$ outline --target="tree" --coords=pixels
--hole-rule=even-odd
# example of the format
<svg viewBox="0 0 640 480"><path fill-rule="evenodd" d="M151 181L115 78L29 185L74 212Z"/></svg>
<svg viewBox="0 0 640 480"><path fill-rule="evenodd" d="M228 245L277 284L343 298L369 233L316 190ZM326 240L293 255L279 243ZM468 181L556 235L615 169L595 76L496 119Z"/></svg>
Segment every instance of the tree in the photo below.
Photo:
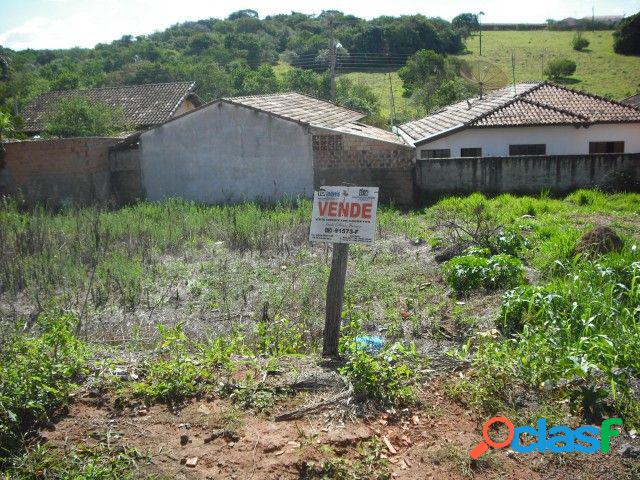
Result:
<svg viewBox="0 0 640 480"><path fill-rule="evenodd" d="M573 60L565 59L556 59L551 61L550 61L548 65L545 70L545 74L552 80L561 80L561 79L572 75L576 70L576 64Z"/></svg>
<svg viewBox="0 0 640 480"><path fill-rule="evenodd" d="M590 41L582 36L582 32L576 32L572 40L572 48L577 51L582 51L589 46L590 42Z"/></svg>
<svg viewBox="0 0 640 480"><path fill-rule="evenodd" d="M123 111L98 102L91 102L85 98L77 96L59 101L53 113L45 120L44 135L48 136L71 137L112 136L131 129L125 118Z"/></svg>
<svg viewBox="0 0 640 480"><path fill-rule="evenodd" d="M626 18L621 21L613 35L614 37L614 50L616 53L628 55L640 55L640 13Z"/></svg>
<svg viewBox="0 0 640 480"><path fill-rule="evenodd" d="M408 59L405 66L397 72L403 83L404 96L410 97L416 88L422 88L428 85L436 86L440 84L445 74L445 57L442 55L430 50L421 50Z"/></svg>
<svg viewBox="0 0 640 480"><path fill-rule="evenodd" d="M480 27L478 17L476 14L468 13L463 13L453 18L451 24L455 32L459 34L463 38L468 38L472 32L478 31Z"/></svg>

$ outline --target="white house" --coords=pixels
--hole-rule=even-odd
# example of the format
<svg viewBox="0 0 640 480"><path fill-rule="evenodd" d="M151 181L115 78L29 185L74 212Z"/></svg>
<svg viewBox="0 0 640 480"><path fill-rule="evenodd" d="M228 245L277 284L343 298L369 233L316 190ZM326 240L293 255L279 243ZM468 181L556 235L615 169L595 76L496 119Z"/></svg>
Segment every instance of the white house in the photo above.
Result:
<svg viewBox="0 0 640 480"><path fill-rule="evenodd" d="M418 160L424 160L457 157L492 157L578 155L612 153L640 153L640 108L624 104L547 82L535 83L520 83L491 92L482 97L464 101L446 107L424 118L399 125L398 131L406 141L415 146Z"/></svg>

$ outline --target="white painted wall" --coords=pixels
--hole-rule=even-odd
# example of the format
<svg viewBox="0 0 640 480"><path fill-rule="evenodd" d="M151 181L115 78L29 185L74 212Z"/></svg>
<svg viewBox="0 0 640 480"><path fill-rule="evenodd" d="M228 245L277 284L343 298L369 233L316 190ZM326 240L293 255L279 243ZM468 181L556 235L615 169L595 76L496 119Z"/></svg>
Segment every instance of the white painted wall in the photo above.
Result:
<svg viewBox="0 0 640 480"><path fill-rule="evenodd" d="M459 157L461 148L481 147L483 157L509 156L509 144L547 144L546 151L547 155L576 155L589 153L589 142L596 141L625 141L625 153L640 153L640 123L636 124L613 124L593 125L588 128L577 128L570 126L527 127L467 129L419 147L418 150L429 149L451 149L451 157ZM421 159L420 150L416 158Z"/></svg>
<svg viewBox="0 0 640 480"><path fill-rule="evenodd" d="M140 157L142 185L148 200L155 201L170 197L179 197L206 203L222 203L252 200L277 200L286 197L313 196L313 168L311 138L304 126L243 107L219 102L188 114L142 134L140 141Z"/></svg>

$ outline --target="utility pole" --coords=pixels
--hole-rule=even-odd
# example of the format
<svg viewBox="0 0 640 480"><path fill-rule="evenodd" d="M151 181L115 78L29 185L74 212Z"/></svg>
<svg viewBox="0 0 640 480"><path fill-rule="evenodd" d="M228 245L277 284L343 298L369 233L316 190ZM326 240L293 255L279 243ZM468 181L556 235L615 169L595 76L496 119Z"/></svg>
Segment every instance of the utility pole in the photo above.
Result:
<svg viewBox="0 0 640 480"><path fill-rule="evenodd" d="M335 14L331 14L328 18L328 24L330 36L330 77L331 75L330 84L330 91L331 101L336 102L336 49L337 45L334 33Z"/></svg>
<svg viewBox="0 0 640 480"><path fill-rule="evenodd" d="M483 15L485 15L483 11L480 11L477 15L479 30L479 55L482 56L482 36L481 17Z"/></svg>
<svg viewBox="0 0 640 480"><path fill-rule="evenodd" d="M514 94L515 96L517 94L516 83L516 63L515 50L512 50L511 56L512 72L512 78L513 82Z"/></svg>
<svg viewBox="0 0 640 480"><path fill-rule="evenodd" d="M388 72L389 85L390 97L390 121L391 127L393 127L395 123L395 105L393 89L391 77L391 72Z"/></svg>
<svg viewBox="0 0 640 480"><path fill-rule="evenodd" d="M595 7L596 6L592 5L592 33L596 32L595 31Z"/></svg>

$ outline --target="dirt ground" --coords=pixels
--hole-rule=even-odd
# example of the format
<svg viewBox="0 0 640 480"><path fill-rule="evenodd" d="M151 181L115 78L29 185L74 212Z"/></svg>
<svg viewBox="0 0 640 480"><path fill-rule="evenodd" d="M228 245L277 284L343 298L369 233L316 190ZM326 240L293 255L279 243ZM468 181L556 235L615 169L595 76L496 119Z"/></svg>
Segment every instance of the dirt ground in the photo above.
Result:
<svg viewBox="0 0 640 480"><path fill-rule="evenodd" d="M441 380L434 378L421 386L420 406L396 412L374 412L362 418L340 415L330 409L305 416L302 420L276 422L274 416L315 400L311 395L281 400L270 414L238 410L227 399L207 398L193 401L173 412L165 404L147 407L131 407L121 411L115 411L113 399L94 397L87 392L78 394L67 415L42 434L50 445L61 448L83 443L106 442L110 445L136 449L144 458L138 463L142 476L183 479L284 479L321 478L308 476L311 468L333 458L358 459L361 444L376 439L382 447L377 456L388 459L390 479L456 479L475 478L498 479L636 479L640 460L625 460L617 452L620 445L638 441L623 437L613 438L611 454L517 454L507 449L491 452L473 462L467 452L481 440L481 423L466 410L443 394Z"/></svg>

